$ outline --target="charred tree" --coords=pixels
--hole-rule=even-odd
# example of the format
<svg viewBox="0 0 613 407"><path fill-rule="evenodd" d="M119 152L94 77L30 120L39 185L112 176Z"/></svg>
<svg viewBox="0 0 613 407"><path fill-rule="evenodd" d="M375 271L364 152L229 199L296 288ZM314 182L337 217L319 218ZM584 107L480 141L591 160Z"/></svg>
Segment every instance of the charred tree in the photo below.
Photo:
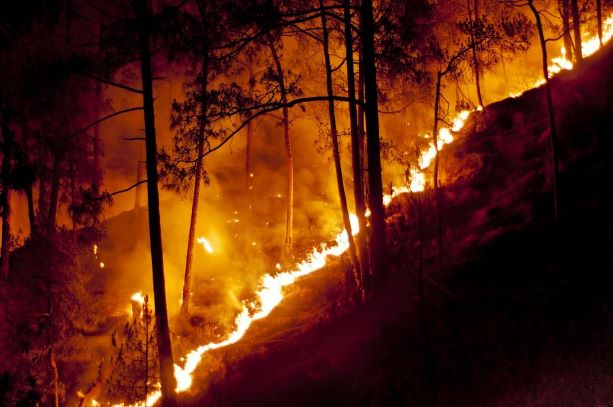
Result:
<svg viewBox="0 0 613 407"><path fill-rule="evenodd" d="M363 155L362 142L364 136L360 137L360 131L358 121L358 113L356 99L354 61L353 47L354 43L351 22L350 0L344 0L344 29L346 57L349 106L349 110L351 141L352 166L354 201L356 213L358 220L359 230L357 234L357 242L360 265L360 280L362 284L362 294L364 295L366 290L365 283L368 273L369 266L368 255L368 249L366 239L366 216L365 218L366 207L364 198L363 175L362 159Z"/></svg>
<svg viewBox="0 0 613 407"><path fill-rule="evenodd" d="M334 104L333 98L334 94L333 87L332 68L330 60L329 45L329 36L324 9L324 1L320 0L321 18L323 38L323 46L326 75L326 85L329 98L328 103L328 108L330 124L330 133L332 141L333 155L337 184L339 195L343 221L348 238L350 255L353 265L355 282L358 289L363 293L363 288L360 276L361 267L357 255L356 245L353 236L352 229L344 185L340 155L338 138L338 134Z"/></svg>
<svg viewBox="0 0 613 407"><path fill-rule="evenodd" d="M361 68L364 72L365 104L366 129L367 133L368 177L369 192L368 197L369 206L371 213L371 231L369 240L371 267L378 272L374 274L380 279L387 274L385 209L383 203L382 172L380 150L378 107L378 88L376 74L373 7L372 0L363 0L360 9L362 36L363 59Z"/></svg>
<svg viewBox="0 0 613 407"><path fill-rule="evenodd" d="M553 171L552 175L553 179L553 200L554 222L557 223L559 219L559 204L558 200L559 194L559 180L558 138L555 120L555 110L553 104L553 100L550 79L548 69L548 57L546 45L546 40L543 29L540 13L534 5L534 0L528 0L528 5L534 16L536 22L539 38L542 56L542 66L545 82L545 86L550 132L550 136L552 156ZM573 1L576 6L576 0Z"/></svg>
<svg viewBox="0 0 613 407"><path fill-rule="evenodd" d="M154 114L151 58L150 53L150 24L152 23L149 8L148 0L137 0L137 9L139 24L139 41L145 129L149 228L152 266L155 312L157 332L157 341L160 371L160 377L163 406L175 406L175 395L176 381L174 374L174 363L170 340L166 299L162 241L159 205L156 132Z"/></svg>
<svg viewBox="0 0 613 407"><path fill-rule="evenodd" d="M267 41L267 45L270 51L275 67L281 96L282 112L282 122L284 133L284 138L286 155L287 175L286 219L284 251L283 256L285 260L289 260L292 256L293 222L293 212L294 172L292 148L290 136L289 121L289 110L287 106L287 91L284 74L280 58L277 52L272 36L268 34Z"/></svg>

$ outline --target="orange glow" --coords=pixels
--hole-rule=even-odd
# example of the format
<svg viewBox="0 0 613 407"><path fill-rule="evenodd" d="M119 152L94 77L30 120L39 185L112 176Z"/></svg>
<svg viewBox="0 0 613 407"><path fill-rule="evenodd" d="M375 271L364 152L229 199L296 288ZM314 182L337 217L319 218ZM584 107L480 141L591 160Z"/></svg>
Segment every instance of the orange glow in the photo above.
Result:
<svg viewBox="0 0 613 407"><path fill-rule="evenodd" d="M201 345L181 358L182 366L175 364L176 392L186 392L192 385L193 373L200 363L204 354L210 351L231 345L241 340L253 322L267 317L283 299L285 288L291 285L299 279L323 268L326 264L328 256L339 257L349 248L348 233L344 230L337 234L333 244L315 247L306 258L292 269L274 274L266 274L261 278L255 294L256 298L253 302L244 302L240 311L235 318L233 331L222 341ZM452 121L451 128L443 127L439 130L437 147L430 141L428 149L421 153L418 162L419 168L412 168L410 172L411 179L409 187L392 188L392 194L383 196L384 205L389 205L393 198L402 193L424 191L426 185L425 170L429 168L439 151L456 139L456 135L462 130L467 120L474 111L483 111L483 106L478 106L473 110L466 110L459 113ZM566 69L572 69L572 63L566 59L565 50L561 49L562 56L553 59L549 74L554 74ZM600 48L598 37L591 37L583 43L584 56L590 55ZM603 42L609 41L613 35L613 14L603 22ZM141 402L133 405L138 406L152 406L162 397L159 388L148 395L147 403ZM204 237L197 239L207 252L212 253L214 249ZM351 214L352 235L359 233L357 217ZM139 298L144 300L141 293L136 293L131 297L135 301ZM279 272L282 268L278 262L275 267ZM276 198L281 198L283 194L276 194ZM370 215L371 210L367 209L366 216ZM422 135L429 140L431 135ZM543 82L539 81L535 84L538 86Z"/></svg>

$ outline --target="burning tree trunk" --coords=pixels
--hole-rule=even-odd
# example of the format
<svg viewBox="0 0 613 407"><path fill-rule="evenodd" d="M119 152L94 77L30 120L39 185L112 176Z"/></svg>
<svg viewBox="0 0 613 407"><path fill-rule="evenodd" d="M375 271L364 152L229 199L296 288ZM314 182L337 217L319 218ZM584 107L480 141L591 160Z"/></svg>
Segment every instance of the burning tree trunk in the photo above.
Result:
<svg viewBox="0 0 613 407"><path fill-rule="evenodd" d="M286 210L286 227L285 232L284 259L290 259L292 252L293 207L293 180L294 174L292 149L289 128L289 111L287 105L287 88L286 90L284 75L280 59L276 50L272 36L268 35L268 44L276 69L281 95L281 102L283 106L282 111L282 120L284 131L284 137L287 162L287 187Z"/></svg>
<svg viewBox="0 0 613 407"><path fill-rule="evenodd" d="M175 395L176 381L174 375L174 365L169 333L165 288L165 282L159 204L156 134L154 114L151 61L149 39L151 19L147 0L138 0L137 5L140 33L139 38L144 117L145 127L148 203L149 227L152 267L155 311L157 331L157 340L160 370L160 377L163 407L175 405Z"/></svg>
<svg viewBox="0 0 613 407"><path fill-rule="evenodd" d="M0 204L2 207L2 237L0 253L0 283L3 287L8 283L9 269L10 237L10 221L11 209L10 202L11 190L10 175L14 133L9 129L8 114L4 113L2 119L3 151L2 167L2 192L0 196Z"/></svg>
<svg viewBox="0 0 613 407"><path fill-rule="evenodd" d="M542 55L542 67L545 80L545 88L549 120L553 170L553 198L554 220L557 224L559 217L559 207L558 203L559 189L558 179L559 177L558 146L557 133L555 122L555 113L553 103L550 79L548 69L548 58L545 38L540 14L534 4L534 0L528 0L528 4L535 18L538 32ZM576 0L573 1L576 6Z"/></svg>
<svg viewBox="0 0 613 407"><path fill-rule="evenodd" d="M475 43L475 26L478 20L478 0L474 0L474 20L473 15L471 8L471 0L467 0L468 15L470 26L470 39L471 43L473 64L473 68L475 79L476 91L478 99L479 107L484 105L481 91L480 78L480 66L476 48Z"/></svg>
<svg viewBox="0 0 613 407"><path fill-rule="evenodd" d="M353 50L353 36L351 24L350 0L344 0L344 29L346 54L347 74L349 105L349 114L350 120L352 163L354 190L354 198L355 208L358 220L359 230L357 237L359 257L361 269L360 281L362 282L362 293L365 294L365 279L367 278L369 266L367 245L365 236L366 232L366 219L365 215L366 207L364 199L364 195L362 165L362 156L363 154L361 146L363 137L360 137L359 130L358 118L355 89L355 80Z"/></svg>
<svg viewBox="0 0 613 407"><path fill-rule="evenodd" d="M349 250L353 265L355 282L358 289L363 293L363 288L360 277L360 263L358 260L356 247L353 238L351 223L344 186L338 139L337 127L334 106L333 93L332 70L329 51L329 38L324 10L324 1L320 0L321 17L323 37L323 46L326 74L326 80L327 92L329 97L328 106L334 162L338 189L343 220L349 243Z"/></svg>
<svg viewBox="0 0 613 407"><path fill-rule="evenodd" d="M387 273L386 244L386 234L385 213L382 198L383 193L382 186L382 174L380 152L378 106L378 90L376 72L373 7L372 0L363 0L360 9L362 35L363 57L362 68L364 72L365 100L366 98L365 108L367 135L369 202L371 214L370 258L372 267L378 270L380 278Z"/></svg>
<svg viewBox="0 0 613 407"><path fill-rule="evenodd" d="M564 45L566 52L567 58L572 61L574 52L573 43L571 35L570 10L569 0L561 0L562 13L562 17Z"/></svg>
<svg viewBox="0 0 613 407"><path fill-rule="evenodd" d="M580 26L581 22L579 13L578 0L571 0L571 7L573 22L574 41L575 49L575 53L576 61L580 63L583 59L582 50L582 43ZM529 7L534 8L533 1L529 1ZM540 15L539 18L540 21Z"/></svg>
<svg viewBox="0 0 613 407"><path fill-rule="evenodd" d="M201 79L201 115L199 119L199 130L197 144L198 148L194 178L194 191L193 195L187 249L183 288L182 295L181 314L185 316L188 315L189 304L191 289L191 273L193 262L193 251L195 243L198 214L203 174L203 159L206 134L207 91L208 73L208 51L207 40L205 37L204 55L203 55ZM206 11L203 2L199 2L201 17L206 27Z"/></svg>

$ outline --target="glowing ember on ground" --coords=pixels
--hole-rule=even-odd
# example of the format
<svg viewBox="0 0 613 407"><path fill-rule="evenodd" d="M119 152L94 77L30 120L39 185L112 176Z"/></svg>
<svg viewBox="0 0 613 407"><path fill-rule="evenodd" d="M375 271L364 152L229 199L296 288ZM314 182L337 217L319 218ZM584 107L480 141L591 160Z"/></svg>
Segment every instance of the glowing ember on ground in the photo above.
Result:
<svg viewBox="0 0 613 407"><path fill-rule="evenodd" d="M104 262L100 262L99 265L100 268L103 269L105 268L105 264Z"/></svg>
<svg viewBox="0 0 613 407"><path fill-rule="evenodd" d="M198 243L209 253L213 253L213 248L209 241L205 238L203 237L199 237L197 240Z"/></svg>

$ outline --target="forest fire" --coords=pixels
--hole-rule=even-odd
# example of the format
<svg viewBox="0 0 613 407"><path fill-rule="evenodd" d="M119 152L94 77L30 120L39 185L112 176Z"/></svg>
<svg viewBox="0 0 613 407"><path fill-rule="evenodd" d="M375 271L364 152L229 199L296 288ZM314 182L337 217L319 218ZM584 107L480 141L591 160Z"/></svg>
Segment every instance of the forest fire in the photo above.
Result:
<svg viewBox="0 0 613 407"><path fill-rule="evenodd" d="M176 391L180 393L190 389L193 379L192 375L201 361L204 354L210 351L231 345L241 340L253 322L267 317L284 298L283 290L292 284L298 279L321 269L326 266L326 258L330 256L337 257L345 253L349 248L348 234L344 230L336 236L333 245L314 248L304 261L300 262L293 270L283 272L273 275L267 274L261 279L259 287L256 292L256 301L245 303L234 321L235 330L224 340L203 345L195 349L182 358L182 366L175 365L175 377L177 381ZM473 111L483 111L483 106L478 106L473 110L464 110L454 117L450 127L443 127L439 130L437 147L431 142L428 149L419 156L419 169L411 169L411 182L409 187L393 187L392 194L384 194L383 201L385 206L389 205L394 197L402 193L411 192L415 193L424 191L427 185L425 171L430 167L435 157L447 144L451 144L455 139L454 135L460 132ZM550 68L552 74L573 68L572 63L566 59L565 50L562 46L561 52L563 56L553 59ZM595 52L599 47L598 38L593 37L584 43L586 54ZM613 33L613 15L605 21L606 35L603 40L608 41ZM156 390L149 395L147 405L154 405L161 396L160 390ZM359 226L357 217L352 214L351 221L353 235L359 234ZM202 245L207 252L212 253L213 249L209 242L201 236L197 242ZM281 271L281 265L277 263L275 268ZM534 86L539 86L542 82L537 82ZM424 138L431 139L427 133ZM367 210L368 217L371 211ZM283 197L279 193L277 197Z"/></svg>
<svg viewBox="0 0 613 407"><path fill-rule="evenodd" d="M279 0L93 0L35 1L29 6L10 1L0 7L0 136L0 405L157 406L191 405L396 404L490 404L542 400L554 406L559 398L589 405L609 400L599 355L610 337L596 330L613 323L607 287L612 262L613 211L610 134L612 48L613 28L613 2L606 0L411 0L318 0L298 2ZM589 374L577 379L579 369L563 371L557 353L574 356ZM574 271L589 263L589 279ZM554 319L552 310L565 310L568 318ZM569 331L576 340L563 342Z"/></svg>

